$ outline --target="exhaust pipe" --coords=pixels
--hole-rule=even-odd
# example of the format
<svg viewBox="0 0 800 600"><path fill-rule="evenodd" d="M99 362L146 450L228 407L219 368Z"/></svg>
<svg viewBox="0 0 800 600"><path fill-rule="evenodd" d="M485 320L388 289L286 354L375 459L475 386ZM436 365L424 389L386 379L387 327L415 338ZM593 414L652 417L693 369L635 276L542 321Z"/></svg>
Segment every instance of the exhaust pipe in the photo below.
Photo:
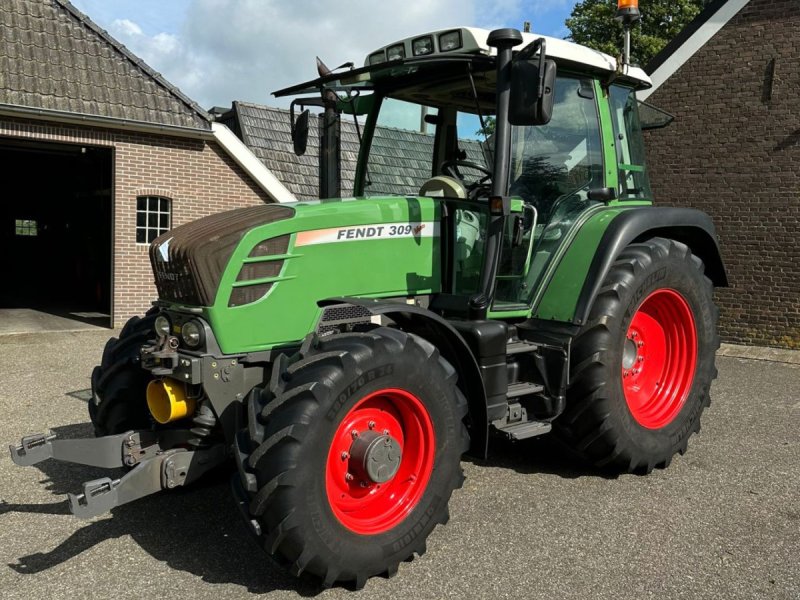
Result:
<svg viewBox="0 0 800 600"><path fill-rule="evenodd" d="M183 383L166 378L153 380L148 385L146 393L148 407L153 418L160 424L166 424L184 418L193 414L196 408L196 403L193 398L189 398L185 395Z"/></svg>

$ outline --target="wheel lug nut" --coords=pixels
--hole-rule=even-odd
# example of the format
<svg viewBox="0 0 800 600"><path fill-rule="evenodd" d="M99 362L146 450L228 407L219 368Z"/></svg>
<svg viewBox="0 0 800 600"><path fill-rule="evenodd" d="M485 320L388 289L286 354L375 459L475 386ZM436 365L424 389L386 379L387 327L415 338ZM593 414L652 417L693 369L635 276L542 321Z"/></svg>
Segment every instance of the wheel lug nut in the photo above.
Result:
<svg viewBox="0 0 800 600"><path fill-rule="evenodd" d="M642 362L644 359L643 355L638 357L638 362Z"/></svg>
<svg viewBox="0 0 800 600"><path fill-rule="evenodd" d="M624 371L623 374L624 377L628 377L629 375L629 371Z"/></svg>
<svg viewBox="0 0 800 600"><path fill-rule="evenodd" d="M640 340L637 344L638 347L641 347L645 344L641 341Z"/></svg>
<svg viewBox="0 0 800 600"><path fill-rule="evenodd" d="M360 487L364 488L368 487L368 483L365 481L361 481L360 483Z"/></svg>
<svg viewBox="0 0 800 600"><path fill-rule="evenodd" d="M632 338L636 338L638 335L639 334L635 331L633 331L631 335Z"/></svg>
<svg viewBox="0 0 800 600"><path fill-rule="evenodd" d="M375 422L373 421L369 421L368 426L369 429L371 430L375 428Z"/></svg>
<svg viewBox="0 0 800 600"><path fill-rule="evenodd" d="M345 476L345 480L349 482L353 480L354 478L354 476L350 473L346 473Z"/></svg>
<svg viewBox="0 0 800 600"><path fill-rule="evenodd" d="M359 437L359 434L357 430L353 429L351 432L351 437L354 439Z"/></svg>
<svg viewBox="0 0 800 600"><path fill-rule="evenodd" d="M342 460L346 460L349 458L349 454L347 451L343 451L341 454L341 458Z"/></svg>
<svg viewBox="0 0 800 600"><path fill-rule="evenodd" d="M385 435L388 435L389 434L389 430L388 429L384 429L382 433Z"/></svg>

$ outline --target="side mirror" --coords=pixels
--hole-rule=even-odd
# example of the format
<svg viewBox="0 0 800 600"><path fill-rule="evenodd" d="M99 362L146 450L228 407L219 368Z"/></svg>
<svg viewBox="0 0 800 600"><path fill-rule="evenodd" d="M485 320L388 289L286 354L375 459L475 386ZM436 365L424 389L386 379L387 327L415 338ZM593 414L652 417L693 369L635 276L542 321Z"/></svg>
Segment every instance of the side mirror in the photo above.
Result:
<svg viewBox="0 0 800 600"><path fill-rule="evenodd" d="M309 117L310 111L306 109L301 112L296 121L293 120L291 130L291 136L293 143L294 151L297 156L301 156L306 152L307 146L309 127Z"/></svg>
<svg viewBox="0 0 800 600"><path fill-rule="evenodd" d="M552 116L554 101L554 92L557 69L554 60L521 60L517 59L511 64L511 79L509 109L509 121L512 125L525 126L543 125L548 124Z"/></svg>

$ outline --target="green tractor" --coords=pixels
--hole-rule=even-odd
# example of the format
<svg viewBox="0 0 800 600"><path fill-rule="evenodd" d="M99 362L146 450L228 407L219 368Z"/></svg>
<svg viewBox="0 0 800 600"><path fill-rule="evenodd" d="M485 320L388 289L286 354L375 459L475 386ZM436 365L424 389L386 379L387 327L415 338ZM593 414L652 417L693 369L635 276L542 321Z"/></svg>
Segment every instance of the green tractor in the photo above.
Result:
<svg viewBox="0 0 800 600"><path fill-rule="evenodd" d="M714 376L718 312L712 300L713 286L727 285L712 220L697 210L652 207L636 92L651 85L644 71L579 45L509 29L457 28L404 39L369 54L364 67L330 72L278 95L313 94L326 110L326 124L353 117L362 135L353 197L257 206L220 213L173 229L154 241L149 250L159 298L144 318L133 317L108 345L92 375L91 419L98 438L62 441L49 434L30 435L11 448L13 461L26 466L48 458L125 470L123 476L90 481L69 498L73 514L87 518L159 490L187 485L220 464L233 464L232 491L248 525L268 554L295 574L310 573L327 586L341 581L361 588L370 576L395 574L400 563L422 553L432 528L447 521L450 495L462 485L461 455L486 456L491 438L521 440L550 433L589 463L620 472L646 472L667 466L698 429ZM340 163L333 134L326 143L324 170L334 183ZM413 135L381 128L410 116L419 126ZM304 112L293 124L295 144L302 152L308 117Z"/></svg>

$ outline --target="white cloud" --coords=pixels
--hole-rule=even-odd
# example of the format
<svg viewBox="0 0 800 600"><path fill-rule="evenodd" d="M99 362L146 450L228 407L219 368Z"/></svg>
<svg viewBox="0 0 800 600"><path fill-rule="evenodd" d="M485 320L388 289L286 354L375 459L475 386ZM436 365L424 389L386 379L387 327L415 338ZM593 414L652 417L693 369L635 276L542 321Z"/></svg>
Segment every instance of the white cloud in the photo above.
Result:
<svg viewBox="0 0 800 600"><path fill-rule="evenodd" d="M477 25L490 28L511 26L521 28L523 20L532 20L535 32L545 14L563 8L575 0L540 0L534 4L527 0L401 0L344 0L337 3L320 0L185 0L186 8L180 27L174 31L153 31L153 21L139 23L128 18L115 19L109 28L111 33L179 88L205 108L215 105L229 106L233 99L284 106L288 100L277 100L270 95L272 91L316 77L315 55L332 68L350 60L360 67L371 50L399 39L431 30L463 25Z"/></svg>
<svg viewBox="0 0 800 600"><path fill-rule="evenodd" d="M350 0L343 5L317 0L192 0L182 29L175 34L165 33L146 35L138 24L128 19L116 19L110 27L112 34L159 72L206 108L214 104L228 106L233 99L265 103L285 103L271 98L271 91L316 77L315 56L319 55L328 66L334 67L350 60L360 67L368 51L397 39L434 29L474 23L477 0L437 0L407 0L403 2L375 2L371 0Z"/></svg>
<svg viewBox="0 0 800 600"><path fill-rule="evenodd" d="M117 19L112 24L112 26L117 33L128 37L135 37L143 35L142 29L134 22L128 19Z"/></svg>

